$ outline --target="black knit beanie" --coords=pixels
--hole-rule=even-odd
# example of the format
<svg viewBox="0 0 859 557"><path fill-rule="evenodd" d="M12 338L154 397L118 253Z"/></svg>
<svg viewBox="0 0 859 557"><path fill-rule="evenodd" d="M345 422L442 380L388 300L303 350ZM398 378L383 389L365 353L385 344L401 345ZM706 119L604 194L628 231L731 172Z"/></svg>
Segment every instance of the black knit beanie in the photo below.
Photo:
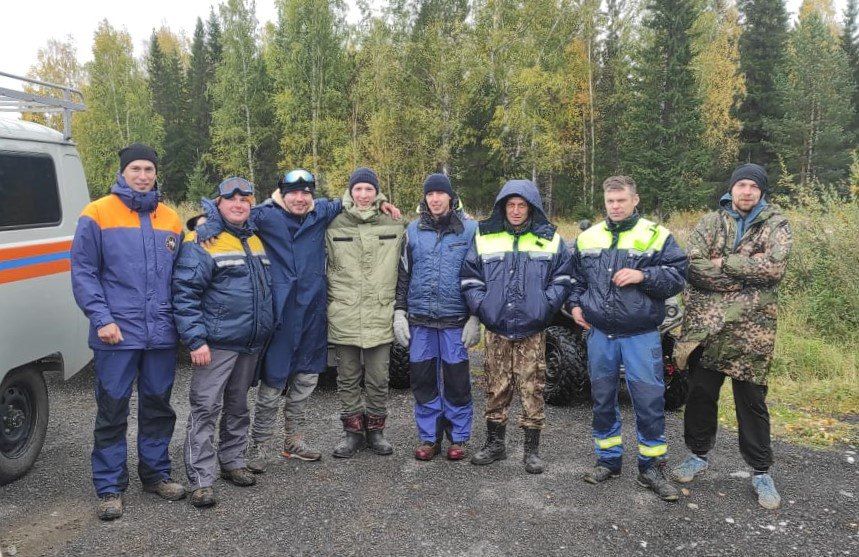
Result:
<svg viewBox="0 0 859 557"><path fill-rule="evenodd" d="M158 164L158 156L156 151L147 145L140 143L132 143L118 152L120 160L120 173L124 171L125 167L132 162L136 160L146 160L152 162L157 170Z"/></svg>
<svg viewBox="0 0 859 557"><path fill-rule="evenodd" d="M349 180L349 188L350 194L354 185L360 183L368 183L374 186L377 193L379 192L379 184L377 174L372 170L365 167L358 167L351 173Z"/></svg>
<svg viewBox="0 0 859 557"><path fill-rule="evenodd" d="M768 193L769 190L768 175L766 171L762 166L752 163L746 163L736 168L731 175L728 185L729 193L733 187L738 181L746 179L754 181L763 194Z"/></svg>
<svg viewBox="0 0 859 557"><path fill-rule="evenodd" d="M429 175L425 180L423 186L424 195L426 196L430 191L438 191L446 193L452 197L453 197L453 192L451 183L449 179L446 175L439 173L435 173Z"/></svg>

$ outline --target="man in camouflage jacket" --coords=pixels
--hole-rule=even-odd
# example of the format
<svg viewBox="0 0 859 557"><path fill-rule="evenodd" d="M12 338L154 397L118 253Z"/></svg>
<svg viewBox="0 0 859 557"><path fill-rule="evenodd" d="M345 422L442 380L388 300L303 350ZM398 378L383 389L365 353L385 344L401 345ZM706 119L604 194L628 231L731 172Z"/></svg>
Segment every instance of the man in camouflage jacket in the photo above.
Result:
<svg viewBox="0 0 859 557"><path fill-rule="evenodd" d="M767 377L773 354L777 321L777 289L785 272L792 243L790 225L777 207L767 202L768 178L765 170L756 164L744 164L736 169L730 178L730 190L720 201L720 209L704 216L696 227L688 244L689 261L687 299L683 335L677 350L678 355L689 355L690 393L685 412L684 431L685 442L692 454L674 470L674 478L681 482L688 482L708 468L707 454L715 443L719 391L725 377L731 377L739 427L740 451L744 459L754 470L753 484L762 507L777 508L780 499L768 471L772 463L769 416L766 403Z"/></svg>

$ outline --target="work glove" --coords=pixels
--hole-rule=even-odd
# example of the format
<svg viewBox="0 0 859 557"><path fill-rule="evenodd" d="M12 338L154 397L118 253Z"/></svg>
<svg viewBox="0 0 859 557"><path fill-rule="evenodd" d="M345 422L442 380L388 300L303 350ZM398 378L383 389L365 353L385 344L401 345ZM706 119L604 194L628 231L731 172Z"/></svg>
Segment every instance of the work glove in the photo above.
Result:
<svg viewBox="0 0 859 557"><path fill-rule="evenodd" d="M394 315L393 324L394 336L397 343L406 348L409 346L410 336L410 331L406 311L404 310L395 310Z"/></svg>
<svg viewBox="0 0 859 557"><path fill-rule="evenodd" d="M471 316L464 326L461 338L463 344L466 348L470 348L478 344L480 340L480 324L477 316Z"/></svg>

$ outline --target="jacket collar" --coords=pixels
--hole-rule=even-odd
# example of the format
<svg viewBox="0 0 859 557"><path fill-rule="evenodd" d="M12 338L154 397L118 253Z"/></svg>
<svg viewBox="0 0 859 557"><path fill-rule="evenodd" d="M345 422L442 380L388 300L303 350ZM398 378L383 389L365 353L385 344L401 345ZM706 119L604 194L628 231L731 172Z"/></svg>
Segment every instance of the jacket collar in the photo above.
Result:
<svg viewBox="0 0 859 557"><path fill-rule="evenodd" d="M156 184L154 188L148 192L137 192L130 187L121 173L117 173L116 181L111 188L111 193L117 196L131 211L149 213L154 211L157 207L161 196Z"/></svg>

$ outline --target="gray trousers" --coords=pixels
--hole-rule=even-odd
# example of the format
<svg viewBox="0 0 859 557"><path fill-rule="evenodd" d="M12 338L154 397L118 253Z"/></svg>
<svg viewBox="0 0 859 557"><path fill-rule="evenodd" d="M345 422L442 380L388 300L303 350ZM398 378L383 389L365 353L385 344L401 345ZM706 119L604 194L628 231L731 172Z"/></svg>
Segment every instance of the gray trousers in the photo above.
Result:
<svg viewBox="0 0 859 557"><path fill-rule="evenodd" d="M288 380L286 392L284 396L284 428L286 436L295 435L304 421L306 403L316 386L320 375L309 373L296 373ZM273 438L277 417L277 413L283 391L280 389L272 388L261 381L257 393L252 432L251 436L255 444L265 444Z"/></svg>
<svg viewBox="0 0 859 557"><path fill-rule="evenodd" d="M231 351L212 349L212 362L207 366L195 367L191 381L189 394L190 406L184 452L186 471L191 489L212 486L215 480L215 458L214 437L216 421L220 413L219 438L217 457L222 469L231 470L245 467L244 454L249 423L249 413L247 395L252 382L259 354L241 354Z"/></svg>
<svg viewBox="0 0 859 557"><path fill-rule="evenodd" d="M344 345L334 345L338 369L337 385L342 414L346 415L361 412L378 415L387 415L386 406L388 391L389 376L390 342L376 347L364 349L356 346ZM361 380L363 377L365 396L362 396Z"/></svg>

